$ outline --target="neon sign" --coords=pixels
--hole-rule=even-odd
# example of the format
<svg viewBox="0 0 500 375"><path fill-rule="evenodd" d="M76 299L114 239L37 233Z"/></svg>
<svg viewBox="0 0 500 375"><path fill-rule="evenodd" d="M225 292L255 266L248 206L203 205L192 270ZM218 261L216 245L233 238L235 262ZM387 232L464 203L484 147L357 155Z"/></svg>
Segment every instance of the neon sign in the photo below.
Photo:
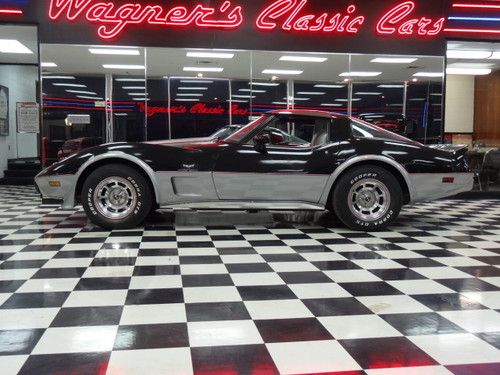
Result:
<svg viewBox="0 0 500 375"><path fill-rule="evenodd" d="M229 110L228 106L217 105L211 106L204 103L198 103L191 106L182 105L164 106L153 106L149 105L146 107L145 103L139 101L138 106L139 112L146 113L147 117L152 117L158 114L192 114L215 115L221 115L228 114ZM238 104L231 104L230 112L234 115L239 115L246 116L250 115L249 109L240 108Z"/></svg>
<svg viewBox="0 0 500 375"><path fill-rule="evenodd" d="M174 6L170 8L160 5L128 2L124 4L95 0L50 0L49 11L49 18L54 21L65 19L69 21L85 20L98 26L97 32L101 38L107 40L118 37L129 26L138 25L162 26L175 28L190 27L230 30L239 28L244 23L244 12L243 7L226 0L213 7L197 4L190 7L182 6ZM343 10L316 14L306 11L310 0L276 0L261 11L255 21L255 27L262 31L304 32L315 33L319 32L356 35L366 26L367 18L354 4L347 5ZM375 32L380 35L417 36L437 36L443 31L445 18L435 19L414 15L416 6L415 1L404 1L385 12L375 23Z"/></svg>

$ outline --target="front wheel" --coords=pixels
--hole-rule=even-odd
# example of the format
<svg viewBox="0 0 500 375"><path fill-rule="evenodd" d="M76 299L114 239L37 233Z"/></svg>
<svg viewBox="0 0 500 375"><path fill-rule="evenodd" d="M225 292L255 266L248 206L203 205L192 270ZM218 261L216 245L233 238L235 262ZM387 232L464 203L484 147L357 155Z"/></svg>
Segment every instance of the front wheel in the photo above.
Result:
<svg viewBox="0 0 500 375"><path fill-rule="evenodd" d="M335 213L344 224L350 228L355 230L376 231L382 230L392 223L398 217L402 204L402 189L397 179L388 171L382 168L375 166L361 166L353 169L342 175L333 192L333 197L332 202Z"/></svg>
<svg viewBox="0 0 500 375"><path fill-rule="evenodd" d="M139 172L132 168L124 165L114 164L100 167L88 176L83 185L81 197L83 206L86 213L89 218L94 224L107 229L128 229L133 228L141 224L150 212L152 208L152 195L151 190L145 178Z"/></svg>

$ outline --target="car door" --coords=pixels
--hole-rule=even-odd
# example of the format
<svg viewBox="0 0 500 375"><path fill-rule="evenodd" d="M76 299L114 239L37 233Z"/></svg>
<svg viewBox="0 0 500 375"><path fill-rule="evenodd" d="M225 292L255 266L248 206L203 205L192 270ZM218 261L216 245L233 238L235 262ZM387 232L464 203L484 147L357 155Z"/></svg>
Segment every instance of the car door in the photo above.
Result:
<svg viewBox="0 0 500 375"><path fill-rule="evenodd" d="M217 193L220 199L225 200L258 201L288 201L314 203L318 202L329 178L331 171L326 165L333 156L328 143L331 122L330 118L292 115L281 115L274 118L248 140L236 145L232 145L220 155L215 165L213 177ZM255 140L268 131L270 143L261 146L257 145Z"/></svg>

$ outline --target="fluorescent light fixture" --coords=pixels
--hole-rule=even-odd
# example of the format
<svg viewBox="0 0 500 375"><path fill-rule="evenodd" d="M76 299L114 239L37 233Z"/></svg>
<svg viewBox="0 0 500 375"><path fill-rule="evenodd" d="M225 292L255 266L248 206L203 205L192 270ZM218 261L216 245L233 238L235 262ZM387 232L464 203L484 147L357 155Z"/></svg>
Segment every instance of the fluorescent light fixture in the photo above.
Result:
<svg viewBox="0 0 500 375"><path fill-rule="evenodd" d="M379 57L372 60L370 62L377 63L400 64L411 63L415 62L418 58L402 57Z"/></svg>
<svg viewBox="0 0 500 375"><path fill-rule="evenodd" d="M248 95L232 95L232 98L240 98L245 99L256 98L256 96Z"/></svg>
<svg viewBox="0 0 500 375"><path fill-rule="evenodd" d="M322 105L320 106L336 107L342 107L342 104L338 103L323 103L319 105Z"/></svg>
<svg viewBox="0 0 500 375"><path fill-rule="evenodd" d="M88 91L72 90L65 90L66 92L75 94L92 95L97 95L97 93L96 92Z"/></svg>
<svg viewBox="0 0 500 375"><path fill-rule="evenodd" d="M123 86L122 89L127 90L145 90L145 87L143 86Z"/></svg>
<svg viewBox="0 0 500 375"><path fill-rule="evenodd" d="M429 95L434 96L442 96L442 93L432 93Z"/></svg>
<svg viewBox="0 0 500 375"><path fill-rule="evenodd" d="M145 70L145 66L143 65L123 64L102 64L103 68L107 69L124 70Z"/></svg>
<svg viewBox="0 0 500 375"><path fill-rule="evenodd" d="M218 67L183 67L183 71L190 72L223 72L224 68Z"/></svg>
<svg viewBox="0 0 500 375"><path fill-rule="evenodd" d="M135 49L131 49L105 48L89 48L89 52L92 54L99 55L122 55L135 56L139 56L140 54L139 50Z"/></svg>
<svg viewBox="0 0 500 375"><path fill-rule="evenodd" d="M147 93L141 92L143 93L139 92L140 93L135 92L137 93L128 93L129 96L147 96Z"/></svg>
<svg viewBox="0 0 500 375"><path fill-rule="evenodd" d="M320 63L324 62L328 60L329 59L324 57L306 56L290 56L286 55L288 56L283 56L278 60L282 61L301 62L309 62Z"/></svg>
<svg viewBox="0 0 500 375"><path fill-rule="evenodd" d="M77 79L73 76L69 76L53 75L46 75L42 76L42 79L51 79L68 80L72 80Z"/></svg>
<svg viewBox="0 0 500 375"><path fill-rule="evenodd" d="M198 79L196 80L180 80L181 83L194 83L198 84L201 83L206 84L210 84L214 82L215 81L210 80ZM163 78L167 78L169 77L165 77Z"/></svg>
<svg viewBox="0 0 500 375"><path fill-rule="evenodd" d="M197 102L201 100L197 98L189 98L191 99L185 98L176 98L175 101L184 102Z"/></svg>
<svg viewBox="0 0 500 375"><path fill-rule="evenodd" d="M339 76L344 77L373 77L378 76L382 74L382 72L378 72L362 71L353 71L351 72L344 72L339 75Z"/></svg>
<svg viewBox="0 0 500 375"><path fill-rule="evenodd" d="M404 88L404 85L402 84L382 84L377 86L379 88L393 89L400 88Z"/></svg>
<svg viewBox="0 0 500 375"><path fill-rule="evenodd" d="M500 59L500 51L496 51L498 52L493 52L492 57L491 55L490 59Z"/></svg>
<svg viewBox="0 0 500 375"><path fill-rule="evenodd" d="M437 78L442 77L445 75L441 72L418 72L412 75L415 77L422 77Z"/></svg>
<svg viewBox="0 0 500 375"><path fill-rule="evenodd" d="M409 99L409 101L424 101L427 99L423 98L413 98Z"/></svg>
<svg viewBox="0 0 500 375"><path fill-rule="evenodd" d="M346 85L332 84L317 84L313 86L316 88L331 88L335 89L340 88L344 88L345 86Z"/></svg>
<svg viewBox="0 0 500 375"><path fill-rule="evenodd" d="M347 99L335 99L335 101L342 102L348 102L349 100ZM360 101L363 99L359 98L353 98L350 100L354 101Z"/></svg>
<svg viewBox="0 0 500 375"><path fill-rule="evenodd" d="M389 104L389 107L401 107L404 105L402 104Z"/></svg>
<svg viewBox="0 0 500 375"><path fill-rule="evenodd" d="M380 92L379 92L356 92L355 95L366 96L379 96L384 94Z"/></svg>
<svg viewBox="0 0 500 375"><path fill-rule="evenodd" d="M208 90L208 87L178 87L178 90Z"/></svg>
<svg viewBox="0 0 500 375"><path fill-rule="evenodd" d="M118 79L114 79L118 82L144 82L147 80L144 78L116 78Z"/></svg>
<svg viewBox="0 0 500 375"><path fill-rule="evenodd" d="M126 113L114 113L115 116L124 117L124 116L128 116L128 114Z"/></svg>
<svg viewBox="0 0 500 375"><path fill-rule="evenodd" d="M197 93L177 93L176 96L178 96L183 97L181 96L187 97L185 96L192 97L201 97L205 94Z"/></svg>
<svg viewBox="0 0 500 375"><path fill-rule="evenodd" d="M319 95L324 95L327 93L323 92L312 92L300 91L302 92L297 92L296 95L314 95L312 96Z"/></svg>
<svg viewBox="0 0 500 375"><path fill-rule="evenodd" d="M17 40L13 39L0 39L0 52L3 53L24 54L33 54L33 52L27 47L23 44Z"/></svg>
<svg viewBox="0 0 500 375"><path fill-rule="evenodd" d="M447 53L447 57L449 58L460 59L484 59L492 57L493 52L491 51L477 50L448 50Z"/></svg>
<svg viewBox="0 0 500 375"><path fill-rule="evenodd" d="M239 91L244 92L261 93L265 93L268 91L264 90L248 89L239 89Z"/></svg>
<svg viewBox="0 0 500 375"><path fill-rule="evenodd" d="M233 53L211 52L187 52L186 56L188 57L203 58L226 59L231 59L233 58L235 54Z"/></svg>
<svg viewBox="0 0 500 375"><path fill-rule="evenodd" d="M272 101L272 104L277 105L286 105L289 103L285 102L274 101L273 103Z"/></svg>
<svg viewBox="0 0 500 375"><path fill-rule="evenodd" d="M134 101L150 101L150 99L145 97L136 97L131 99Z"/></svg>
<svg viewBox="0 0 500 375"><path fill-rule="evenodd" d="M277 69L263 69L262 74L284 75L299 75L303 73L303 70L295 70Z"/></svg>
<svg viewBox="0 0 500 375"><path fill-rule="evenodd" d="M250 82L247 84L254 86L264 86L275 87L280 85L280 83L270 82Z"/></svg>
<svg viewBox="0 0 500 375"><path fill-rule="evenodd" d="M308 101L311 99L309 98L301 98L296 97L292 98L289 98L289 100L298 101Z"/></svg>
<svg viewBox="0 0 500 375"><path fill-rule="evenodd" d="M41 62L41 67L44 68L53 68L59 66L56 63L52 62Z"/></svg>
<svg viewBox="0 0 500 375"><path fill-rule="evenodd" d="M88 99L98 101L104 100L103 99L102 97L98 97L88 96L78 95L77 98L84 99Z"/></svg>
<svg viewBox="0 0 500 375"><path fill-rule="evenodd" d="M238 99L232 99L230 100L226 100L227 102L240 103L248 103L248 100Z"/></svg>
<svg viewBox="0 0 500 375"><path fill-rule="evenodd" d="M83 88L87 87L87 86L83 84L79 84L61 83L53 83L53 86L64 87L68 87Z"/></svg>
<svg viewBox="0 0 500 375"><path fill-rule="evenodd" d="M450 75L487 75L491 73L493 69L485 68L447 68L446 73Z"/></svg>

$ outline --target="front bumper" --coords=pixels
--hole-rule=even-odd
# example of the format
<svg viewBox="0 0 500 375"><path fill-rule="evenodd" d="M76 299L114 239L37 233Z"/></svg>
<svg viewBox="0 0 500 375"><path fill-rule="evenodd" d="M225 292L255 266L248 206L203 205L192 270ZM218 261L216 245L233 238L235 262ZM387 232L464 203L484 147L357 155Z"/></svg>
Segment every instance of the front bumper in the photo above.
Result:
<svg viewBox="0 0 500 375"><path fill-rule="evenodd" d="M74 208L75 204L75 192L77 180L77 176L73 175L39 175L35 177L35 183L39 191L42 196L42 200L56 200L62 202L62 207L66 209Z"/></svg>
<svg viewBox="0 0 500 375"><path fill-rule="evenodd" d="M420 174L409 174L412 186L409 188L413 192L412 196L411 203L426 201L430 201L455 195L463 192L467 192L473 190L473 185L474 177L473 173L426 173Z"/></svg>

